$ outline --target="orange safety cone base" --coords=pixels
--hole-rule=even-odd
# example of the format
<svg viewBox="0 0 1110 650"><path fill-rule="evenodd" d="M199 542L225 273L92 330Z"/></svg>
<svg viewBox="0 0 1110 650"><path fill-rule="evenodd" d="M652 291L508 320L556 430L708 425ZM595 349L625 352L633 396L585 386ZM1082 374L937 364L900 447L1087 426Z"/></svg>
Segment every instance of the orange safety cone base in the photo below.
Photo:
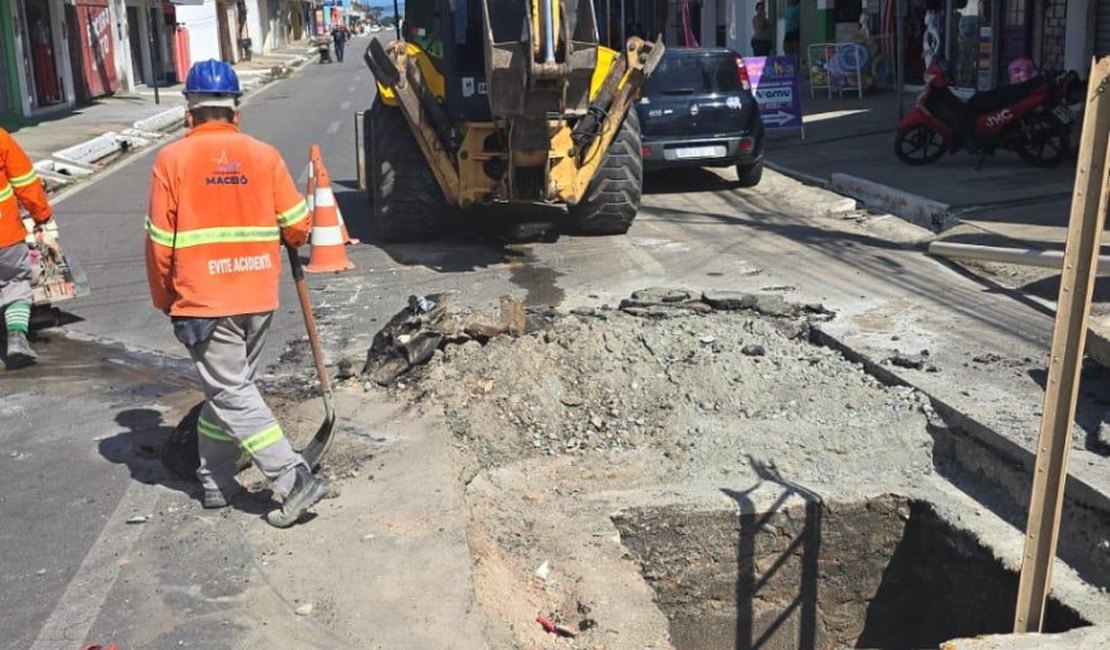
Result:
<svg viewBox="0 0 1110 650"><path fill-rule="evenodd" d="M315 273L337 272L355 269L355 265L348 260L341 262L337 262L317 264L310 263L304 267L306 272Z"/></svg>

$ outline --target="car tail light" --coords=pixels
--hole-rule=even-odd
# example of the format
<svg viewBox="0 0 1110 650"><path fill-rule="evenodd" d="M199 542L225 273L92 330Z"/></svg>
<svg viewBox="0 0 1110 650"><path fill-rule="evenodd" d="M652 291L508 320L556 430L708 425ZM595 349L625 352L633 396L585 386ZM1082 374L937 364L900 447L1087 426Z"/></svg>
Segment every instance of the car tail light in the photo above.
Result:
<svg viewBox="0 0 1110 650"><path fill-rule="evenodd" d="M740 139L739 147L741 152L748 152L752 150L754 146L754 140L751 138L745 138Z"/></svg>
<svg viewBox="0 0 1110 650"><path fill-rule="evenodd" d="M741 57L736 57L736 63L738 72L738 76L741 88L745 91L751 91L751 86L750 79L744 61Z"/></svg>
<svg viewBox="0 0 1110 650"><path fill-rule="evenodd" d="M644 145L643 147L642 145L642 156L647 156L651 155L652 150L650 146L648 146Z"/></svg>

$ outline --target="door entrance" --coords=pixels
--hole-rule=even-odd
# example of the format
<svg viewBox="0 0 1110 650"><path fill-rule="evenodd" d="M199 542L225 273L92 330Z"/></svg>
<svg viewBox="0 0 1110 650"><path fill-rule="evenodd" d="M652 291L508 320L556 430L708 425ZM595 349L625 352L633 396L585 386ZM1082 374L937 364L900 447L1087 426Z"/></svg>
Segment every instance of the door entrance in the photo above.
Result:
<svg viewBox="0 0 1110 650"><path fill-rule="evenodd" d="M59 74L58 50L54 36L54 21L50 9L48 0L23 0L20 6L23 29L23 39L27 46L24 50L24 60L27 77L28 87L34 89L31 99L33 108L40 108L63 103L65 100L62 81Z"/></svg>

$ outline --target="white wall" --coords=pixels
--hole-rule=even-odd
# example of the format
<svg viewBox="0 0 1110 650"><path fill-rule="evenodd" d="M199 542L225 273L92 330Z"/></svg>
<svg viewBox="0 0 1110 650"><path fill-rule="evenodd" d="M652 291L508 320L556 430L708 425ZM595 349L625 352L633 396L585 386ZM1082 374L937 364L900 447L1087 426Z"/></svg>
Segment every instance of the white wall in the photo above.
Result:
<svg viewBox="0 0 1110 650"><path fill-rule="evenodd" d="M131 46L125 0L112 0L109 5L110 18L112 25L112 36L114 40L115 65L119 82L119 91L132 94L135 90L135 72L132 68Z"/></svg>
<svg viewBox="0 0 1110 650"><path fill-rule="evenodd" d="M1066 69L1073 69L1079 71L1085 78L1089 72L1090 62L1093 52L1093 18L1094 2L1090 0L1068 0L1066 18L1065 59L1064 64Z"/></svg>
<svg viewBox="0 0 1110 650"><path fill-rule="evenodd" d="M220 60L219 32L216 0L206 0L204 5L177 5L176 10L177 21L184 24L189 33L191 63L209 59Z"/></svg>
<svg viewBox="0 0 1110 650"><path fill-rule="evenodd" d="M80 43L69 44L67 29L64 29L65 19L65 10L62 0L49 0L49 8L52 22L51 29L54 42L58 46L54 48L54 53L56 70L61 79L65 102L57 107L51 107L44 110L50 113L60 107L71 107L76 104L74 80L70 54L70 47L80 47Z"/></svg>
<svg viewBox="0 0 1110 650"><path fill-rule="evenodd" d="M251 50L257 54L265 54L269 49L269 23L268 6L266 0L246 0L247 14L247 29L252 42Z"/></svg>

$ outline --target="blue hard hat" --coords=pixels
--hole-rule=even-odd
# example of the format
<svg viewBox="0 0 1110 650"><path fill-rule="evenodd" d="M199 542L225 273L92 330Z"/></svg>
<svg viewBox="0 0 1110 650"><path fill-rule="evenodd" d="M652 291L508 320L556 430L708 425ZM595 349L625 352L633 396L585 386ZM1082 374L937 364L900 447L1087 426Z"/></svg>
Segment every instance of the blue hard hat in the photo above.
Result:
<svg viewBox="0 0 1110 650"><path fill-rule="evenodd" d="M207 94L241 96L242 92L237 76L233 68L228 63L212 59L194 63L187 76L183 94Z"/></svg>

